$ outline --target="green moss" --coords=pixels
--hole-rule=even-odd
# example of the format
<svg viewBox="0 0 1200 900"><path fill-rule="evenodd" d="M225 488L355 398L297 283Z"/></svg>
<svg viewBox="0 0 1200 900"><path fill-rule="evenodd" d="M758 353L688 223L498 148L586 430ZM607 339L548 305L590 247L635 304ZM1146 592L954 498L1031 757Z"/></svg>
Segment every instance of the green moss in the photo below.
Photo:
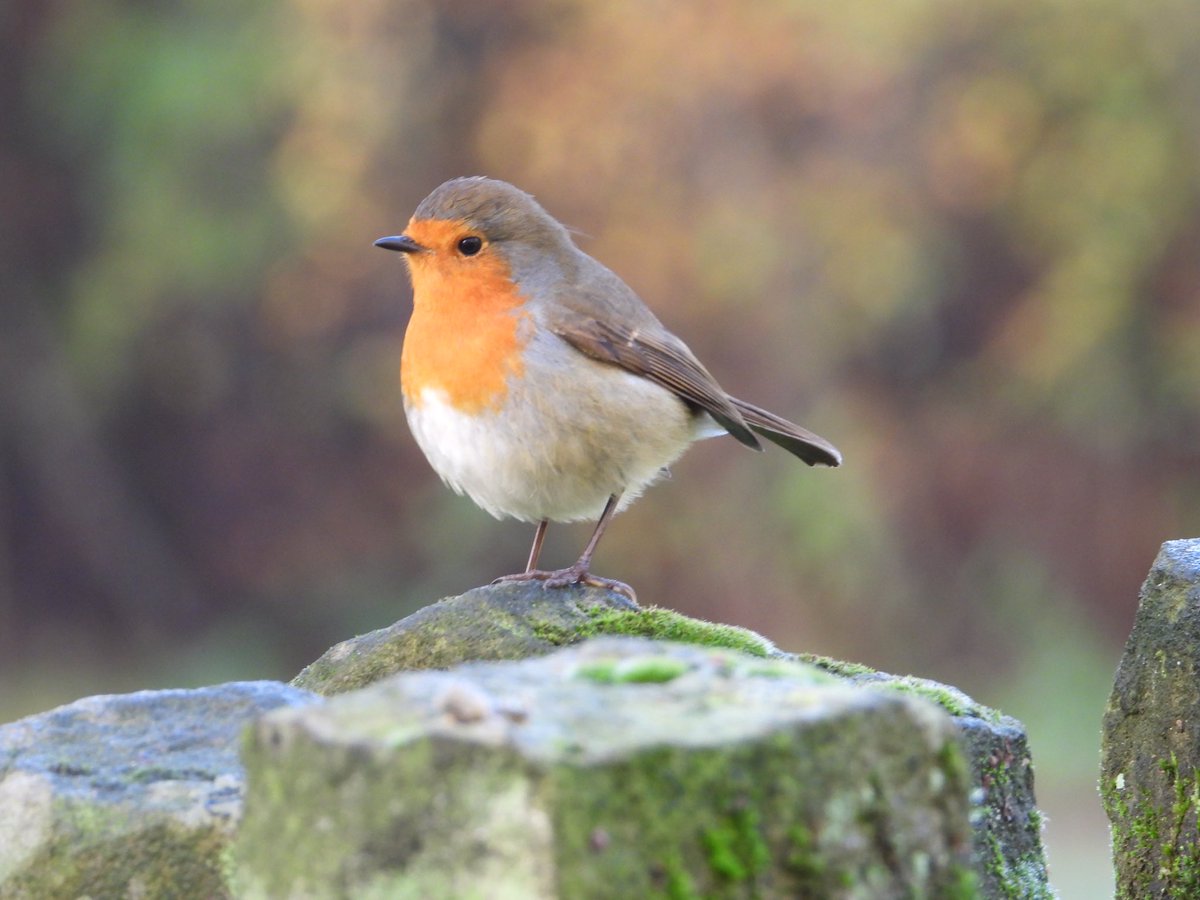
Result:
<svg viewBox="0 0 1200 900"><path fill-rule="evenodd" d="M673 680L688 671L691 667L683 661L666 657L648 657L643 659L635 659L627 660L617 667L617 677L619 682L638 683L663 683Z"/></svg>
<svg viewBox="0 0 1200 900"><path fill-rule="evenodd" d="M684 616L671 610L653 607L640 610L620 610L599 607L588 610L589 623L574 631L570 642L598 635L616 635L635 636L735 650L763 658L770 654L771 648L767 641L750 631L732 626L716 624Z"/></svg>
<svg viewBox="0 0 1200 900"><path fill-rule="evenodd" d="M684 867L682 862L677 855L666 865L666 897L670 900L702 900L702 895L698 893L690 876Z"/></svg>
<svg viewBox="0 0 1200 900"><path fill-rule="evenodd" d="M952 716L979 718L993 724L999 723L1002 717L999 711L975 702L958 691L933 681L909 676L902 676L869 684L880 688L918 696L933 702Z"/></svg>
<svg viewBox="0 0 1200 900"><path fill-rule="evenodd" d="M770 661L768 662L749 664L740 670L740 674L751 677L770 678L778 678L795 677L797 669L795 665L784 661Z"/></svg>
<svg viewBox="0 0 1200 900"><path fill-rule="evenodd" d="M1193 769L1190 776L1182 777L1176 755L1172 753L1170 759L1161 761L1160 765L1173 789L1173 797L1168 824L1168 834L1162 845L1163 876L1168 896L1172 898L1194 898L1200 895L1200 849L1196 846L1197 812L1200 807L1200 771Z"/></svg>
<svg viewBox="0 0 1200 900"><path fill-rule="evenodd" d="M762 836L758 812L753 806L746 805L731 812L726 819L703 831L703 841L708 854L708 862L714 873L724 881L740 882L755 878L768 868L771 860L771 853Z"/></svg>
<svg viewBox="0 0 1200 900"><path fill-rule="evenodd" d="M998 750L990 754L982 760L981 773L981 781L988 793L999 792L1003 794L1010 792L1013 785L1012 764L1014 760L1012 752L1006 749L1002 752Z"/></svg>
<svg viewBox="0 0 1200 900"><path fill-rule="evenodd" d="M832 674L847 678L853 678L877 674L877 670L862 664L847 662L820 655L808 653L795 654L798 660L815 666Z"/></svg>
<svg viewBox="0 0 1200 900"><path fill-rule="evenodd" d="M950 883L947 887L945 896L946 900L978 900L981 895L979 887L978 877L974 871L965 867L957 867Z"/></svg>
<svg viewBox="0 0 1200 900"><path fill-rule="evenodd" d="M749 874L735 848L735 835L732 829L725 825L720 825L709 829L703 833L703 839L707 852L708 862L712 870L718 877L727 881L739 882L745 880Z"/></svg>
<svg viewBox="0 0 1200 900"><path fill-rule="evenodd" d="M689 672L693 667L690 662L656 654L649 654L622 659L612 658L592 659L574 669L574 676L605 684L638 683L663 683L671 681ZM790 678L801 684L818 684L836 681L835 677L803 665L785 660L769 660L749 659L734 652L713 656L721 665L723 674L731 676L769 678Z"/></svg>
<svg viewBox="0 0 1200 900"><path fill-rule="evenodd" d="M598 683L605 684L616 683L617 659L604 659L590 662L575 669L575 676Z"/></svg>
<svg viewBox="0 0 1200 900"><path fill-rule="evenodd" d="M672 680L688 671L690 665L680 660L659 656L647 656L621 660L598 660L579 667L576 671L577 676L600 683L612 684L623 683L664 683Z"/></svg>
<svg viewBox="0 0 1200 900"><path fill-rule="evenodd" d="M970 714L971 708L962 702L959 696L948 690L917 681L909 681L905 679L884 682L880 686L893 691L915 695L932 701L953 716L962 716Z"/></svg>
<svg viewBox="0 0 1200 900"><path fill-rule="evenodd" d="M1056 895L1046 882L1040 855L1031 854L1027 857L1011 862L1007 859L999 840L994 834L988 836L992 857L985 864L1004 900L1056 900Z"/></svg>
<svg viewBox="0 0 1200 900"><path fill-rule="evenodd" d="M943 771L952 780L961 783L969 783L970 776L968 763L960 745L954 741L947 741L940 749L938 755L939 762Z"/></svg>
<svg viewBox="0 0 1200 900"><path fill-rule="evenodd" d="M558 799L556 832L561 841L558 871L574 873L579 880L558 885L561 896L644 896L646 881L660 883L659 896L689 898L723 895L736 884L738 896L753 892L756 882L770 867L773 854L762 824L769 817L798 814L794 803L777 809L774 798L757 797L751 787L759 766L786 772L784 746L777 751L763 748L762 753L665 747L645 752L623 763L587 772L563 768L560 789L569 792ZM611 838L598 864L587 838L599 824ZM658 860L657 875L638 870L647 858Z"/></svg>
<svg viewBox="0 0 1200 900"><path fill-rule="evenodd" d="M171 821L139 828L125 813L114 809L111 815L81 807L69 813L75 831L65 830L61 841L48 848L43 858L30 861L23 872L4 881L4 897L125 897L136 893L151 897L171 897L188 896L222 898L230 896L221 857L230 836L218 828L188 828Z"/></svg>
<svg viewBox="0 0 1200 900"><path fill-rule="evenodd" d="M1040 810L1035 808L1030 810L1028 817L1027 826L1030 830L1040 835L1044 824L1044 819Z"/></svg>
<svg viewBox="0 0 1200 900"><path fill-rule="evenodd" d="M999 722L1002 717L999 711L975 702L958 691L930 680L909 676L894 676L884 675L865 665L847 662L813 654L794 654L795 659L815 666L832 674L855 681L864 686L914 695L928 699L953 716L980 718L994 724Z"/></svg>
<svg viewBox="0 0 1200 900"><path fill-rule="evenodd" d="M821 858L815 839L811 830L803 824L798 823L787 830L788 846L785 864L796 876L801 895L811 895L815 886L822 882L825 871L825 865Z"/></svg>
<svg viewBox="0 0 1200 900"><path fill-rule="evenodd" d="M710 749L665 747L642 753L627 761L582 772L572 769L555 778L554 829L560 840L555 870L572 876L556 886L560 896L644 896L673 897L834 896L857 884L895 884L898 875L920 884L930 864L901 857L893 869L875 871L837 861L862 860L862 825L854 811L864 801L856 784L830 785L830 774L861 763L861 733L849 722L807 739L805 752L798 754L794 738L781 734L756 746ZM968 893L942 893L963 882L961 867L942 862L941 875L926 886L930 896L970 897ZM894 808L892 783L883 774L874 797L881 810ZM812 800L828 789L842 799L836 811ZM599 828L606 836L604 849L598 852L589 837ZM645 872L646 859L657 860L650 872Z"/></svg>
<svg viewBox="0 0 1200 900"><path fill-rule="evenodd" d="M1145 799L1141 805L1139 814L1129 822L1129 833L1133 840L1133 852L1140 854L1155 850L1160 840L1159 819L1156 812Z"/></svg>
<svg viewBox="0 0 1200 900"><path fill-rule="evenodd" d="M1193 769L1189 775L1182 772L1176 754L1159 761L1158 768L1165 783L1161 792L1136 791L1133 787L1120 788L1111 779L1104 784L1101 791L1103 802L1111 820L1114 856L1137 863L1124 868L1126 883L1118 883L1118 897L1131 900L1152 894L1177 900L1200 896L1200 848L1196 843L1197 822L1200 811L1200 771ZM1161 808L1152 801L1153 794L1170 797L1169 807Z"/></svg>
<svg viewBox="0 0 1200 900"><path fill-rule="evenodd" d="M1156 855L1160 838L1158 812L1145 796L1139 798L1137 815L1132 813L1127 802L1125 790L1110 780L1102 785L1101 794L1103 804L1112 823L1112 841L1114 857L1118 859L1151 859ZM1143 869L1131 892L1125 889L1128 885L1118 884L1117 900L1129 900L1149 894L1153 874Z"/></svg>
<svg viewBox="0 0 1200 900"><path fill-rule="evenodd" d="M671 610L653 607L637 610L615 610L607 607L595 606L585 610L587 621L575 626L546 621L531 623L533 634L538 639L557 646L566 646L592 637L604 635L633 636L733 650L762 658L770 657L773 646L765 639L751 631L734 626L717 624L685 616Z"/></svg>
<svg viewBox="0 0 1200 900"><path fill-rule="evenodd" d="M534 621L530 623L531 630L535 638L557 647L567 646L581 640L579 627L566 626L555 622L543 621Z"/></svg>
<svg viewBox="0 0 1200 900"><path fill-rule="evenodd" d="M235 894L236 876L236 860L232 843L228 843L220 848L217 858L217 864L223 884L231 895Z"/></svg>

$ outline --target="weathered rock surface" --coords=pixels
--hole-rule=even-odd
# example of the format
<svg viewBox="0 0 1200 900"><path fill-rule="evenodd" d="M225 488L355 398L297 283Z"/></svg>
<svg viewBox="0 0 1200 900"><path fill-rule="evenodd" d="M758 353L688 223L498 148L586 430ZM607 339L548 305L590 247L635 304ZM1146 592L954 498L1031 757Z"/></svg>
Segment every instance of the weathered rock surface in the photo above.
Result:
<svg viewBox="0 0 1200 900"><path fill-rule="evenodd" d="M1135 622L1118 669L1103 723L1101 795L1111 823L1118 898L1200 898L1200 835L1196 824L1200 805L1200 540L1183 540L1164 543L1141 590Z"/></svg>
<svg viewBox="0 0 1200 900"><path fill-rule="evenodd" d="M354 690L401 671L449 668L466 662L488 660L513 660L539 656L597 634L630 634L734 648L764 656L774 649L770 642L744 629L701 622L666 610L640 608L614 592L584 586L547 591L538 583L508 583L478 588L431 604L394 624L335 645L294 679L292 685L326 695Z"/></svg>
<svg viewBox="0 0 1200 900"><path fill-rule="evenodd" d="M969 775L951 718L927 700L901 692L858 688L809 665L708 648L630 638L603 638L538 659L514 663L475 663L447 672L410 672L307 709L281 710L260 719L247 746L248 791L245 817L233 851L237 896L575 898L599 897L800 896L835 898L975 897L970 861Z"/></svg>
<svg viewBox="0 0 1200 900"><path fill-rule="evenodd" d="M922 696L938 704L953 717L966 757L973 801L972 857L982 898L1053 898L1049 885L1041 836L1042 819L1035 802L1031 757L1022 723L977 703L957 689L921 678L887 675L862 666L780 651L768 640L746 629L704 622L664 609L635 607L618 594L586 587L547 591L537 584L511 583L476 589L459 596L446 598L386 628L338 644L298 676L292 684L326 695L359 688L400 671L450 667L478 659L520 659L543 654L597 635L632 635L736 650L764 658L809 662L854 684Z"/></svg>
<svg viewBox="0 0 1200 900"><path fill-rule="evenodd" d="M925 679L881 673L815 656L784 654L790 658L808 660L829 671L841 673L854 684L890 691L912 692L935 702L952 716L968 764L972 789L972 860L979 878L980 897L1031 900L1056 897L1049 884L1042 835L1043 819L1035 799L1032 757L1025 730L1020 721L977 703L956 688Z"/></svg>
<svg viewBox="0 0 1200 900"><path fill-rule="evenodd" d="M314 695L274 682L245 682L192 690L147 691L134 694L92 697L0 727L0 898L216 898L227 896L221 856L241 815L243 772L237 753L245 724L271 709L316 702Z"/></svg>
<svg viewBox="0 0 1200 900"><path fill-rule="evenodd" d="M514 885L514 896L642 895L610 890L610 869L664 896L736 896L797 890L799 896L908 897L1049 898L1026 741L1021 726L943 685L821 659L787 655L753 632L635 606L608 592L514 584L483 588L436 604L386 629L340 644L303 672L294 684L326 695L343 694L405 670L450 669L472 660L537 658L596 636L640 636L660 641L634 650L574 646L575 663L552 656L516 666L474 664L461 671L430 671L331 699L334 713L274 720L257 728L249 757L257 777L238 851L241 894L230 886L229 844L242 819L243 771L236 757L244 725L268 710L323 702L315 695L273 682L92 698L0 728L0 898L269 896L290 877L297 896L354 895L419 896L449 879L460 895L504 896L495 885ZM345 883L322 882L335 864ZM354 845L354 859L332 861Z"/></svg>

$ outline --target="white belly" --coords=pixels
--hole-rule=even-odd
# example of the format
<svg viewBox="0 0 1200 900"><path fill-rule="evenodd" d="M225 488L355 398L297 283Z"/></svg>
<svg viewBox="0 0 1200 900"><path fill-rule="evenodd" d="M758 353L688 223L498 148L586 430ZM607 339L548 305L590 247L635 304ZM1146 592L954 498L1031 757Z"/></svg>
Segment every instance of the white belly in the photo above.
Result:
<svg viewBox="0 0 1200 900"><path fill-rule="evenodd" d="M416 403L406 403L406 413L412 433L434 469L453 490L465 494L491 515L535 522L545 519L561 522L598 518L610 495L622 494L620 509L628 505L697 437L712 432L705 417L696 417L678 398L660 386L619 369L587 360L583 371L573 375L568 387L554 365L543 371L537 364L527 367L521 390L513 389L500 409L468 416L448 404L441 390L425 388Z"/></svg>

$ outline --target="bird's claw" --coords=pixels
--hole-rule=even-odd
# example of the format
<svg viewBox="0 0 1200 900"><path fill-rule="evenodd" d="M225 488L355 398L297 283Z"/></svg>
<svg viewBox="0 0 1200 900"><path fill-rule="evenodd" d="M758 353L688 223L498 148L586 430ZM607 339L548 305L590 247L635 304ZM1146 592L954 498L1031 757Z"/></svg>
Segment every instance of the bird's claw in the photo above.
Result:
<svg viewBox="0 0 1200 900"><path fill-rule="evenodd" d="M577 565L557 570L533 570L517 574L502 576L494 580L492 584L529 581L540 581L545 588L560 588L575 585L585 585L611 591L627 599L634 607L638 606L636 593L630 586L622 582L593 575L583 568Z"/></svg>

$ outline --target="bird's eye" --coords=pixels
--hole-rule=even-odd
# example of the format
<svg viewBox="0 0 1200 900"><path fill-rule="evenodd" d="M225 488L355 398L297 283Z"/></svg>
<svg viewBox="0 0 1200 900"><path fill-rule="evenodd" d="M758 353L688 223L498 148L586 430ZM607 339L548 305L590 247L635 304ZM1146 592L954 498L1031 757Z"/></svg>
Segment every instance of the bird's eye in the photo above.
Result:
<svg viewBox="0 0 1200 900"><path fill-rule="evenodd" d="M465 256L473 256L480 252L483 246L483 240L476 236L468 236L459 240L457 244L458 251Z"/></svg>

